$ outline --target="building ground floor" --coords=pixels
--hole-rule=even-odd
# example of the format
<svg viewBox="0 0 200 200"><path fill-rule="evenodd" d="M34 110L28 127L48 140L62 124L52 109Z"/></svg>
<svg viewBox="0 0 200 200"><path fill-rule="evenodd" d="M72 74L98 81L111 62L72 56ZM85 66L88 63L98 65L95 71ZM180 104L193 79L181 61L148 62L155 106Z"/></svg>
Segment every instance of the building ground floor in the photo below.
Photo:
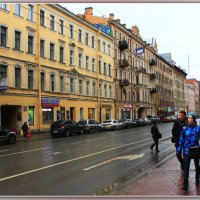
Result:
<svg viewBox="0 0 200 200"><path fill-rule="evenodd" d="M105 120L114 118L114 101L101 101L101 103L97 103L99 102L94 100L93 101L87 100L74 99L49 97L42 97L40 102L37 95L33 96L12 95L0 94L0 125L13 130L20 131L21 127L26 120L29 124L29 125L33 131L44 131L49 129L52 122L61 119L72 119L76 121L83 119L94 119L99 122L101 122Z"/></svg>

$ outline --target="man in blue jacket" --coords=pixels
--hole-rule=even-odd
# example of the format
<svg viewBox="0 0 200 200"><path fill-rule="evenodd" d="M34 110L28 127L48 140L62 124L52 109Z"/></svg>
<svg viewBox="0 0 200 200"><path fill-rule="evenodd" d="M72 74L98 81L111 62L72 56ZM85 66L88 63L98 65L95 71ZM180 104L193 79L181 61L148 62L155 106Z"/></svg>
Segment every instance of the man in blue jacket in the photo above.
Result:
<svg viewBox="0 0 200 200"><path fill-rule="evenodd" d="M184 166L184 180L183 187L182 189L186 191L188 190L188 182L190 163L191 159L189 153L189 149L190 147L199 146L200 132L200 128L196 123L196 117L195 113L191 112L188 115L188 122L189 122L187 126L183 127L181 133L177 150L177 154L180 154L183 150ZM194 161L196 172L196 185L199 185L199 158L195 158Z"/></svg>

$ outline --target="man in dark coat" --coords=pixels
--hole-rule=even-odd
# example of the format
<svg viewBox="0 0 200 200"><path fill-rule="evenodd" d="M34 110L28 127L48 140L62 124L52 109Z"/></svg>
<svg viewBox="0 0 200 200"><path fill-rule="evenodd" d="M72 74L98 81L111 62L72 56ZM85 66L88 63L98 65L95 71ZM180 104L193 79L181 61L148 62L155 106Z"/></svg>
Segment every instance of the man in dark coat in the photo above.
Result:
<svg viewBox="0 0 200 200"><path fill-rule="evenodd" d="M175 144L176 150L177 151L180 135L181 131L184 126L187 126L188 122L186 116L186 112L184 111L180 111L179 116L179 117L174 123L172 130L172 135L171 142ZM178 153L180 154L175 154L177 155L177 159L178 159L181 165L181 170L185 169L184 168L183 161L182 152Z"/></svg>
<svg viewBox="0 0 200 200"><path fill-rule="evenodd" d="M156 153L161 152L158 150L159 136L160 132L159 132L156 122L153 122L153 126L151 128L151 132L154 143L153 143L150 148L152 151L155 145L156 147Z"/></svg>

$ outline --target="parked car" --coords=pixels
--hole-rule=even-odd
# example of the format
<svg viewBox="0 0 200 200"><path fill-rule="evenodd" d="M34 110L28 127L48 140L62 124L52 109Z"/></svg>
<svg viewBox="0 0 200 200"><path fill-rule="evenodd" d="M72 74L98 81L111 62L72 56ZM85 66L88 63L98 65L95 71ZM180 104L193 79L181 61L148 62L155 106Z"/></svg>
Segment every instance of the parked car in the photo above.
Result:
<svg viewBox="0 0 200 200"><path fill-rule="evenodd" d="M51 125L50 129L50 133L53 138L55 137L62 136L70 136L72 134L83 134L83 129L82 127L78 125L78 123L72 120L60 120L53 122Z"/></svg>
<svg viewBox="0 0 200 200"><path fill-rule="evenodd" d="M132 128L137 126L137 123L134 121L130 119L125 119L127 120L123 120L119 121L122 122L124 126L124 128Z"/></svg>
<svg viewBox="0 0 200 200"><path fill-rule="evenodd" d="M152 123L152 122L149 118L146 117L145 119L144 117L145 125L151 125Z"/></svg>
<svg viewBox="0 0 200 200"><path fill-rule="evenodd" d="M166 123L173 122L177 119L173 116L166 116L168 117L163 117L162 120L163 123Z"/></svg>
<svg viewBox="0 0 200 200"><path fill-rule="evenodd" d="M10 144L14 144L16 141L16 134L15 132L3 127L4 126L0 126L0 141L8 142Z"/></svg>
<svg viewBox="0 0 200 200"><path fill-rule="evenodd" d="M123 123L122 123L117 120L108 120L104 121L103 123L101 123L103 130L111 130L122 129L123 127Z"/></svg>
<svg viewBox="0 0 200 200"><path fill-rule="evenodd" d="M142 118L138 118L140 119L135 119L132 121L136 122L137 126L145 126L145 120Z"/></svg>
<svg viewBox="0 0 200 200"><path fill-rule="evenodd" d="M97 122L94 120L90 119L88 120L80 120L78 123L78 125L82 127L84 132L86 132L90 134L90 133L97 132L101 132L103 130L101 125Z"/></svg>
<svg viewBox="0 0 200 200"><path fill-rule="evenodd" d="M152 121L151 122L151 123L155 122L160 123L160 117L158 116L147 115L146 118L147 118Z"/></svg>

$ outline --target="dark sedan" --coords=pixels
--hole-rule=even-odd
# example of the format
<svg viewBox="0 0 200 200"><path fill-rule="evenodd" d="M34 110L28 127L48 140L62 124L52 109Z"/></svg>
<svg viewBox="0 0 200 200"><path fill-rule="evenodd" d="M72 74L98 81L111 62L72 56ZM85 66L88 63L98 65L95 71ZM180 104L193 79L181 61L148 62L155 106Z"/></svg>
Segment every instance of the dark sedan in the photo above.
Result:
<svg viewBox="0 0 200 200"><path fill-rule="evenodd" d="M16 141L16 136L15 132L1 126L0 127L0 141L8 142L10 144L14 144Z"/></svg>
<svg viewBox="0 0 200 200"><path fill-rule="evenodd" d="M134 121L130 119L125 119L127 120L121 120L122 124L123 122L124 128L132 128L137 126L137 123Z"/></svg>
<svg viewBox="0 0 200 200"><path fill-rule="evenodd" d="M82 127L84 132L86 132L90 134L91 133L97 132L101 132L103 130L101 125L96 121L91 119L87 120L80 120L78 123L78 125Z"/></svg>
<svg viewBox="0 0 200 200"><path fill-rule="evenodd" d="M78 123L72 120L60 120L56 121L51 124L50 133L53 138L60 136L70 136L72 134L83 134L83 129L82 127L78 125Z"/></svg>

